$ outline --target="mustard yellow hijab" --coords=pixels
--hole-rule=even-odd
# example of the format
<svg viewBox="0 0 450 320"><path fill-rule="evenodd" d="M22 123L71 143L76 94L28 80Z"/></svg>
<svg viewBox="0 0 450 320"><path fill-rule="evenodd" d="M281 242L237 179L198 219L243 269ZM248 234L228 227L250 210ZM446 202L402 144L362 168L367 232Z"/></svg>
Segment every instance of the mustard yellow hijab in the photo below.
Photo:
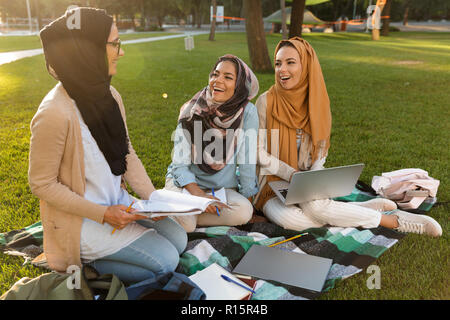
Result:
<svg viewBox="0 0 450 320"><path fill-rule="evenodd" d="M301 75L299 83L293 88L286 90L281 86L279 78L275 74L275 83L267 92L267 111L266 115L268 152L271 153L271 129L276 129L279 133L278 147L279 151L279 159L297 170L308 170L313 162L326 156L330 145L331 119L330 103L319 61L315 52L308 42L298 36L282 41L276 46L274 60L283 42L287 41L293 45L299 53L301 66ZM262 191L256 206L260 210L267 200L275 195L267 183ZM298 158L296 129L302 129L303 133L299 160ZM275 176L267 176L267 182L281 179Z"/></svg>

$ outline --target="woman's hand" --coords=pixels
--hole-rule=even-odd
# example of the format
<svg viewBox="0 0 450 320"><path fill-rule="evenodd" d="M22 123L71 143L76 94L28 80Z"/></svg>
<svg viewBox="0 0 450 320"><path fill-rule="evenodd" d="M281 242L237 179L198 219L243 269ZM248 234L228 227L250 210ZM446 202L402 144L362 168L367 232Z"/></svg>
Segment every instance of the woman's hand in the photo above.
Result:
<svg viewBox="0 0 450 320"><path fill-rule="evenodd" d="M205 210L206 213L217 215L216 207L217 207L219 211L224 208L228 208L231 209L229 206L221 202L220 201L218 198L211 195L209 195L205 193L205 196L203 197L213 199L218 201L218 202L213 205L209 205Z"/></svg>
<svg viewBox="0 0 450 320"><path fill-rule="evenodd" d="M126 212L128 207L121 205L114 205L108 207L104 214L103 223L107 223L116 229L123 229L131 222L142 219L146 219L148 217L136 214L130 214L136 210L132 208L129 210L131 213Z"/></svg>
<svg viewBox="0 0 450 320"><path fill-rule="evenodd" d="M225 204L220 202L220 199L211 195L209 195L205 192L195 183L192 183L185 186L185 187L189 192L191 195L208 198L213 199L218 201L217 203L213 205L209 205L205 210L204 212L217 215L216 208L216 206L219 210L219 211L223 208L230 208L229 206Z"/></svg>

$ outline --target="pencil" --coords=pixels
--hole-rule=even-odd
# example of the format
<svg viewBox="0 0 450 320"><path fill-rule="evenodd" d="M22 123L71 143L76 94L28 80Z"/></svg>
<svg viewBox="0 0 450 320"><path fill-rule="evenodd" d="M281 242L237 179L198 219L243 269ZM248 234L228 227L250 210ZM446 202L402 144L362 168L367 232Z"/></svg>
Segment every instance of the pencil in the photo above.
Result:
<svg viewBox="0 0 450 320"><path fill-rule="evenodd" d="M246 286L239 283L225 275L222 274L221 277L225 280L229 282L233 283L251 292L251 293L255 293L255 291Z"/></svg>
<svg viewBox="0 0 450 320"><path fill-rule="evenodd" d="M134 201L132 201L132 202L126 210L126 211L128 214L131 208L134 203ZM116 230L116 228L114 228L111 234L115 234L114 233Z"/></svg>
<svg viewBox="0 0 450 320"><path fill-rule="evenodd" d="M220 216L218 207L216 206L215 205L217 215ZM215 196L214 187L213 189L212 187L212 196L216 197Z"/></svg>
<svg viewBox="0 0 450 320"><path fill-rule="evenodd" d="M293 240L309 233L302 233L304 234L300 234L290 238L284 240L270 245L268 246L271 247L287 242Z"/></svg>

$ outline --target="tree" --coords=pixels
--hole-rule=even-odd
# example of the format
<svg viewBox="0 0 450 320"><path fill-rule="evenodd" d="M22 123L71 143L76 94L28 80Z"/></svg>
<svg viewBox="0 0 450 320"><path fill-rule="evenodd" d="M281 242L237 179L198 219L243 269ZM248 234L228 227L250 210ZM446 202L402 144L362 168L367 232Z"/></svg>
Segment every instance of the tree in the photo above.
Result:
<svg viewBox="0 0 450 320"><path fill-rule="evenodd" d="M292 6L291 9L291 17L289 31L289 38L296 36L297 36L301 37L302 33L302 28L303 20L305 5L306 0L293 0Z"/></svg>
<svg viewBox="0 0 450 320"><path fill-rule="evenodd" d="M404 26L408 25L408 21L409 5L409 1L407 1L409 0L405 1L405 7L403 17L403 24Z"/></svg>
<svg viewBox="0 0 450 320"><path fill-rule="evenodd" d="M216 22L217 8L217 4L216 0L212 0L212 6L213 10L212 15L211 27L210 28L209 41L214 41L215 33Z"/></svg>
<svg viewBox="0 0 450 320"><path fill-rule="evenodd" d="M272 72L273 70L268 51L267 43L266 41L263 22L261 0L244 0L244 7L247 39L247 40L251 64L254 71L259 72Z"/></svg>
<svg viewBox="0 0 450 320"><path fill-rule="evenodd" d="M377 27L377 23L375 23L372 27L372 40L379 40L380 38L380 31ZM384 7L386 3L386 0L377 0L376 5L376 10L379 10L380 13L383 12Z"/></svg>
<svg viewBox="0 0 450 320"><path fill-rule="evenodd" d="M280 0L281 11L282 15L282 21L281 25L282 31L282 37L283 39L287 39L288 38L286 21L287 17L286 13L285 0Z"/></svg>
<svg viewBox="0 0 450 320"><path fill-rule="evenodd" d="M385 17L387 17L383 19L383 23L381 33L382 36L388 36L389 34L390 15L391 9L392 0L387 0L383 10L381 16Z"/></svg>

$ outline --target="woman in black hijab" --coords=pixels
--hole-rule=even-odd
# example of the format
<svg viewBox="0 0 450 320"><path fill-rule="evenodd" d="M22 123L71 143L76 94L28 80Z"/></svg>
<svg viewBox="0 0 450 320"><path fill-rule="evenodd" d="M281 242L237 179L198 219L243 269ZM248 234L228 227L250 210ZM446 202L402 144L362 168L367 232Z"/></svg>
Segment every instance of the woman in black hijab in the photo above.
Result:
<svg viewBox="0 0 450 320"><path fill-rule="evenodd" d="M179 255L185 248L187 238L183 228L169 218L143 222L143 216L130 214L127 210L133 199L121 186L121 179L125 180L140 198L147 199L155 189L129 140L125 119L125 112L121 96L110 84L112 75L116 73L116 62L125 53L121 48L118 30L111 17L103 10L88 8L75 8L42 29L40 34L48 70L59 82L45 97L31 123L32 136L30 146L29 182L32 191L40 200L41 217L44 230L44 253L50 268L64 272L69 266L90 263L101 273L113 273L126 283L141 281L175 269L178 263Z"/></svg>

